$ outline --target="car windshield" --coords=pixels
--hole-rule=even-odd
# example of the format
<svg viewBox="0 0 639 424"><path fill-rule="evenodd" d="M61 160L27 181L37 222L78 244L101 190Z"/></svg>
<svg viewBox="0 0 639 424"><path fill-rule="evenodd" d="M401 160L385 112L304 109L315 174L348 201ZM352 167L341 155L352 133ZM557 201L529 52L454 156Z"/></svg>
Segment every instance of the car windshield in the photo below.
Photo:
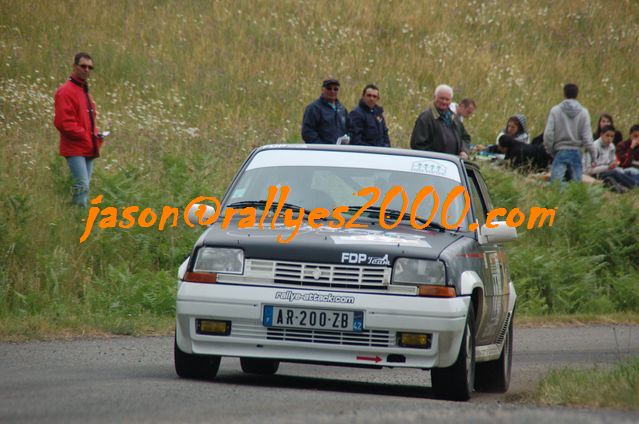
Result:
<svg viewBox="0 0 639 424"><path fill-rule="evenodd" d="M333 209L340 206L349 206L352 214L372 197L356 195L362 188L374 186L380 189L380 196L371 206L371 211L381 206L387 193L395 186L401 186L406 194L406 204L400 194L396 195L385 209L402 211L405 204L407 219L417 193L426 186L432 186L440 199L436 203L432 194L425 197L417 209L417 217L428 220L435 205L436 209L432 222L442 223L442 209L451 190L461 185L461 178L454 162L443 159L433 159L413 156L387 155L361 152L341 151L327 151L274 149L261 151L255 155L228 195L225 206L248 206L263 207L271 186L288 186L291 190L285 201L293 210L300 206L307 211L317 208ZM466 204L462 193L454 198L446 210L445 222L449 225L457 224L464 230L470 222L462 217ZM389 223L394 221L394 217L387 219Z"/></svg>

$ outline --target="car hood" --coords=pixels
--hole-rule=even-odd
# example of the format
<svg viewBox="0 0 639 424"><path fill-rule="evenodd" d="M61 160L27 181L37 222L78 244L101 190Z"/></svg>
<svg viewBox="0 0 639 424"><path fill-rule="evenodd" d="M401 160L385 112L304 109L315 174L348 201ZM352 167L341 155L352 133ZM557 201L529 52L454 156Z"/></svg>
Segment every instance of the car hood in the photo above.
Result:
<svg viewBox="0 0 639 424"><path fill-rule="evenodd" d="M292 233L291 229L280 224L271 230L267 224L263 230L255 229L239 229L236 220L224 230L218 223L211 226L199 241L198 245L218 246L242 248L246 258L250 258L321 263L378 266L390 266L396 257L407 257L431 259L437 259L442 251L453 242L463 236L452 231L442 232L435 230L417 230L407 225L400 225L392 230L383 230L377 224L367 223L369 227L360 229L335 229L325 226L315 229L310 227L307 222L303 223L295 237L289 243L280 243L277 238L288 239Z"/></svg>

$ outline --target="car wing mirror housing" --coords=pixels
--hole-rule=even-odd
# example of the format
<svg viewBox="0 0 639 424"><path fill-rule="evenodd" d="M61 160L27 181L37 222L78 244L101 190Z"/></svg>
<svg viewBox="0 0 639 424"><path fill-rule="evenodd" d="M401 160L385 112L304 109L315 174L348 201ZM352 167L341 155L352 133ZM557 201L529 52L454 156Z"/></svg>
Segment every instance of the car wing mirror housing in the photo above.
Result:
<svg viewBox="0 0 639 424"><path fill-rule="evenodd" d="M486 224L482 225L478 230L478 240L481 245L486 244L501 243L517 239L517 232L515 228L506 224L506 221L497 221L491 223L492 228L487 227Z"/></svg>
<svg viewBox="0 0 639 424"><path fill-rule="evenodd" d="M215 214L215 208L209 205L196 203L191 206L188 211L188 218L190 222L194 225L198 225L200 217L196 213L200 208L204 207L204 212L199 212L202 216L202 221L204 222L206 221Z"/></svg>

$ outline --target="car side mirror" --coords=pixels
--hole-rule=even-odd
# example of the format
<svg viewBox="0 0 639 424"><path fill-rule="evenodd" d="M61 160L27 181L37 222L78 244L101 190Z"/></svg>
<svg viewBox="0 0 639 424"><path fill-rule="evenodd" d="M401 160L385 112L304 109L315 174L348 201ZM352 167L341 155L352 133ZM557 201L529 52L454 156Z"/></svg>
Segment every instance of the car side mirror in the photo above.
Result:
<svg viewBox="0 0 639 424"><path fill-rule="evenodd" d="M209 218L215 214L215 209L211 206L197 203L192 205L188 211L188 218L191 223L195 225L199 225L200 215L203 222Z"/></svg>
<svg viewBox="0 0 639 424"><path fill-rule="evenodd" d="M478 237L480 245L505 242L517 239L517 232L515 227L507 225L505 221L496 221L491 224L494 228L487 227L486 224L482 225L478 230Z"/></svg>

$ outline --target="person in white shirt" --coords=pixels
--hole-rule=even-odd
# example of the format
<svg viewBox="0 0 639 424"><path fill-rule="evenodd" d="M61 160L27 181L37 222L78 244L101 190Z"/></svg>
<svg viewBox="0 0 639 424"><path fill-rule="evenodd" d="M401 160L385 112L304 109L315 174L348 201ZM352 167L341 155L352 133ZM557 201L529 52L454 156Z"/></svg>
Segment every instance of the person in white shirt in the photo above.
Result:
<svg viewBox="0 0 639 424"><path fill-rule="evenodd" d="M453 101L449 107L454 114L459 118L462 123L465 118L469 118L476 110L476 104L474 100L469 98L465 98L460 101L459 105Z"/></svg>
<svg viewBox="0 0 639 424"><path fill-rule="evenodd" d="M595 157L591 158L590 154L587 150L583 156L583 166L586 174L598 179L602 180L615 191L622 192L632 188L636 185L633 179L625 174L618 168L619 162L616 156L616 149L613 141L615 137L616 131L612 125L601 127L600 137L594 141L594 153Z"/></svg>

